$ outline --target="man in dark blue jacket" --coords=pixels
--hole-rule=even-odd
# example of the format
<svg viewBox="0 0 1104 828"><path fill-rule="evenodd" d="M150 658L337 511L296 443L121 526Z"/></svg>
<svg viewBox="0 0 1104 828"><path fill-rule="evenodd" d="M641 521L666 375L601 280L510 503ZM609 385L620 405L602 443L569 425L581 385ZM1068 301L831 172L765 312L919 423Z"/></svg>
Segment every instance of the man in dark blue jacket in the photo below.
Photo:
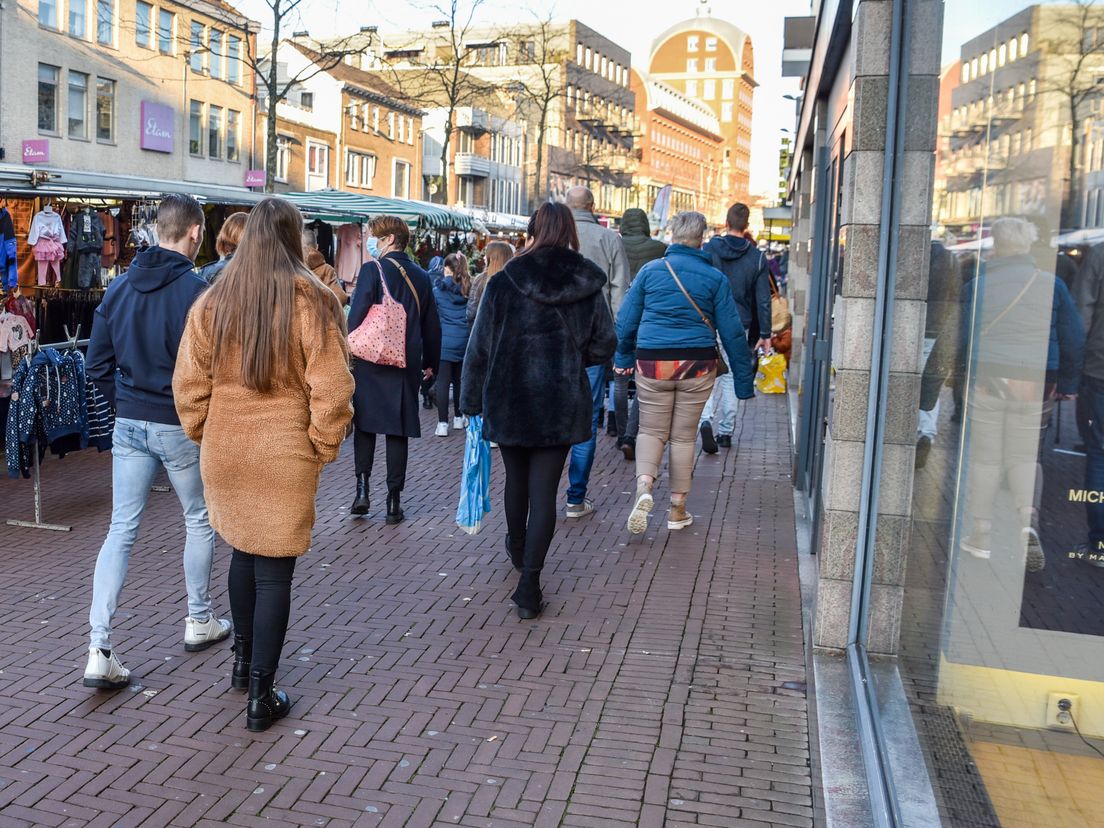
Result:
<svg viewBox="0 0 1104 828"><path fill-rule="evenodd" d="M207 286L194 271L194 259L203 240L204 216L199 203L187 195L166 196L159 206L157 228L160 244L138 254L128 271L111 284L95 314L87 362L87 375L115 408L117 416L113 439L113 504L110 530L97 558L90 615L91 643L83 685L110 690L127 686L130 676L111 647L111 623L126 576L128 560L155 475L164 466L183 509L187 534L183 555L189 614L185 621L185 650L198 651L228 637L231 624L213 614L209 586L215 538L208 517L199 465L199 447L183 434L174 403L172 381L179 344L190 307Z"/></svg>
<svg viewBox="0 0 1104 828"><path fill-rule="evenodd" d="M749 222L750 210L746 204L736 203L729 208L726 219L727 234L711 239L703 248L711 257L714 266L725 274L729 281L744 330L753 351L760 348L769 352L771 345L771 292L768 262L764 253L745 236ZM718 445L731 447L737 412L737 400L733 391L731 374L719 378L703 413L700 426L703 448L707 453L717 453ZM714 434L713 419L717 420Z"/></svg>

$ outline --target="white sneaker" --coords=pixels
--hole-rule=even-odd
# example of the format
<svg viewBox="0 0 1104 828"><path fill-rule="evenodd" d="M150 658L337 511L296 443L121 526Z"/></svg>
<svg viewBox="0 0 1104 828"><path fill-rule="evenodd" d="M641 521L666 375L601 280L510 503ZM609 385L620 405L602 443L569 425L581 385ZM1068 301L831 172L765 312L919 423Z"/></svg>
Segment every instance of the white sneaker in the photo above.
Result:
<svg viewBox="0 0 1104 828"><path fill-rule="evenodd" d="M455 417L453 421L453 430L464 430L467 426L467 417Z"/></svg>
<svg viewBox="0 0 1104 828"><path fill-rule="evenodd" d="M654 501L650 489L638 489L634 502L633 508L627 522L627 528L631 534L642 534L647 530L648 518L654 507Z"/></svg>
<svg viewBox="0 0 1104 828"><path fill-rule="evenodd" d="M220 619L212 614L205 622L189 617L185 620L185 650L189 652L195 652L204 650L216 643L229 637L232 628L231 621L224 619Z"/></svg>
<svg viewBox="0 0 1104 828"><path fill-rule="evenodd" d="M449 427L447 422L439 422L435 432L435 436L440 437L447 437L449 434Z"/></svg>
<svg viewBox="0 0 1104 828"><path fill-rule="evenodd" d="M130 672L121 665L114 651L111 651L110 657L104 656L100 649L96 647L90 647L86 669L84 673L83 683L85 687L104 689L122 689L130 684Z"/></svg>
<svg viewBox="0 0 1104 828"><path fill-rule="evenodd" d="M585 517L595 512L593 502L588 499L584 499L583 503L575 504L568 503L566 507L565 514L565 518L575 519Z"/></svg>
<svg viewBox="0 0 1104 828"><path fill-rule="evenodd" d="M493 442L490 442L490 447L493 449L498 449L500 445L496 442L491 441Z"/></svg>

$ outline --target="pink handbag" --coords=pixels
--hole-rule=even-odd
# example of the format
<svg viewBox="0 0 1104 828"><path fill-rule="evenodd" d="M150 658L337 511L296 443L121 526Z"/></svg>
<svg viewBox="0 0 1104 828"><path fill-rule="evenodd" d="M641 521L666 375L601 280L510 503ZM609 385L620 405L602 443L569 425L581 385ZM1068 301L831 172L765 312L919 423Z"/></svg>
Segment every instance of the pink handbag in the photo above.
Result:
<svg viewBox="0 0 1104 828"><path fill-rule="evenodd" d="M405 307L390 296L382 268L377 261L383 293L383 301L370 307L364 321L348 335L349 351L358 359L376 364L402 368L406 368L406 353L407 314Z"/></svg>

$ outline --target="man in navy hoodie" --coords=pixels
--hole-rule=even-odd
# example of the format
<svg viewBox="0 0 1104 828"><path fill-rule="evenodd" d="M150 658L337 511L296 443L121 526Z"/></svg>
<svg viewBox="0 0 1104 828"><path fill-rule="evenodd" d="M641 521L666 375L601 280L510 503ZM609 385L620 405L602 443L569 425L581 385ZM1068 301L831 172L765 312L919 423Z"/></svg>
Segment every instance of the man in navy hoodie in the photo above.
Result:
<svg viewBox="0 0 1104 828"><path fill-rule="evenodd" d="M113 439L113 503L110 530L97 558L90 615L91 643L83 685L112 690L127 686L131 676L111 647L111 622L125 581L128 560L155 475L163 466L183 509L186 529L183 559L189 611L185 623L185 650L198 651L230 636L231 623L213 614L209 586L215 535L209 522L199 464L199 447L184 435L175 409L172 382L178 348L190 307L207 286L194 272L194 260L203 240L204 216L199 203L187 195L172 195L161 200L156 221L160 244L138 254L127 272L112 282L95 314L87 360L87 375L116 409L117 416Z"/></svg>
<svg viewBox="0 0 1104 828"><path fill-rule="evenodd" d="M771 345L771 293L768 260L756 245L745 237L749 222L750 211L746 204L736 203L729 208L726 219L726 234L711 239L702 249L711 255L714 266L726 275L730 284L742 324L753 352L757 347L769 352ZM731 447L737 412L737 401L733 387L732 374L718 378L711 396L703 412L700 427L703 450L710 454L718 452L718 446ZM712 425L716 419L716 436Z"/></svg>

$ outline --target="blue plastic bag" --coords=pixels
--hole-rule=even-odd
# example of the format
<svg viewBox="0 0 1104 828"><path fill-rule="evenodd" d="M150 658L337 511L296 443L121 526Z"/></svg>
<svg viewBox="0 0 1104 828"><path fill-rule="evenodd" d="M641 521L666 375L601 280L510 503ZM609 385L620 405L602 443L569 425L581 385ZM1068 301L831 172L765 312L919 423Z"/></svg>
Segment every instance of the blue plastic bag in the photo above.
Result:
<svg viewBox="0 0 1104 828"><path fill-rule="evenodd" d="M456 515L456 522L460 529L469 534L475 534L479 532L484 517L491 512L491 504L489 495L491 471L491 450L489 442L482 437L483 422L481 416L471 416L467 428L459 502Z"/></svg>

